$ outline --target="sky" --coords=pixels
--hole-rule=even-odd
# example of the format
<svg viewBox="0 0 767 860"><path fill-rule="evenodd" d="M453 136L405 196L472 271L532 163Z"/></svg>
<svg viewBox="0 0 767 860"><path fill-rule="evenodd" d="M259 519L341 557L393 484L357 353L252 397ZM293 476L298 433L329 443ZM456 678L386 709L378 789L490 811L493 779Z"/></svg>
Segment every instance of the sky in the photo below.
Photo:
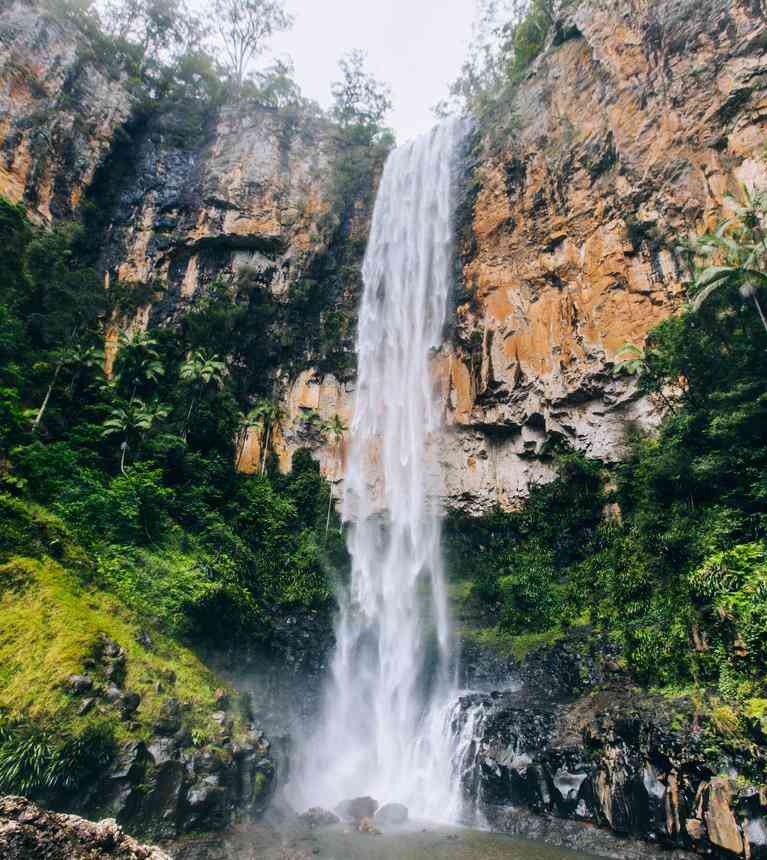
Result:
<svg viewBox="0 0 767 860"><path fill-rule="evenodd" d="M394 108L389 120L400 143L428 130L436 122L430 108L447 95L448 84L456 77L465 56L474 14L474 0L285 0L285 6L296 19L291 31L273 36L271 56L291 55L295 66L295 75L304 95L327 107L331 101L330 84L338 78L337 63L340 56L351 49L360 48L368 54L368 71L391 86Z"/></svg>

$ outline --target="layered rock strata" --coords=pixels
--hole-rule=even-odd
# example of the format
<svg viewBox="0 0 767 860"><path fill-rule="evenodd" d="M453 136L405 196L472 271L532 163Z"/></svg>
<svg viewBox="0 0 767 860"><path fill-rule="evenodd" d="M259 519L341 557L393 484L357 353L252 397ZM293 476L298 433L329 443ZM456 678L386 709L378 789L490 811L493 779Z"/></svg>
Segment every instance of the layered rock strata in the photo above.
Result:
<svg viewBox="0 0 767 860"><path fill-rule="evenodd" d="M435 360L435 382L443 392L448 430L441 442L445 502L477 512L515 504L531 484L552 478L551 443L562 439L589 455L611 462L623 456L627 427L651 428L660 418L655 404L637 397L631 378L614 374L625 343L641 349L648 331L682 304L685 263L676 249L679 238L712 222L741 184L760 186L767 182L763 143L767 110L764 8L758 0L581 1L564 4L546 47L514 91L503 132L487 128L468 153L457 227L461 257L451 339ZM113 360L119 329L165 324L218 280L228 285L234 301L241 277L265 290L286 321L269 336L280 343L273 385L284 414L273 440L281 468L289 469L295 450L309 447L333 482L343 477L345 442L315 428L337 414L346 425L353 409L353 348L360 261L370 214L370 193L338 221L332 167L339 154L333 126L300 110L272 110L246 103L189 115L189 105L165 105L160 115L140 109L127 79L80 20L52 13L46 4L16 1L0 11L0 37L5 50L0 72L0 194L25 204L40 222L72 216L86 197L106 212L101 266L109 286L128 285L126 311L110 330L108 360ZM259 470L265 433L252 429L238 464L246 472ZM306 319L293 319L309 288L317 290L322 307Z"/></svg>

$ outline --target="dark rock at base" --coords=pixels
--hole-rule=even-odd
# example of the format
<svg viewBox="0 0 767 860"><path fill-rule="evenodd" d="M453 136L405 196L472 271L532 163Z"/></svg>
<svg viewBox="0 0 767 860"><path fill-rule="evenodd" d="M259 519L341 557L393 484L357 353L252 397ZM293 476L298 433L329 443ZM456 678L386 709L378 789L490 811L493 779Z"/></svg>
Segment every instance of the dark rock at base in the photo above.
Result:
<svg viewBox="0 0 767 860"><path fill-rule="evenodd" d="M709 747L696 722L694 705L683 697L672 701L649 691L637 692L629 679L611 669L615 646L576 630L560 642L529 653L517 673L523 685L511 691L469 694L461 699L455 731L475 717L474 738L461 764L464 824L476 823L478 817L493 829L599 855L633 860L666 850L682 856L691 852L750 860L767 860L767 792L734 777L747 771L763 773L766 757L762 744L754 746L748 756L733 756Z"/></svg>
<svg viewBox="0 0 767 860"><path fill-rule="evenodd" d="M160 714L153 727L155 732L160 735L167 736L176 734L181 727L182 723L180 706L177 699L172 697L165 700L161 707Z"/></svg>
<svg viewBox="0 0 767 860"><path fill-rule="evenodd" d="M124 719L130 718L139 708L141 701L141 697L138 693L131 691L126 691L123 695L120 701L120 707L122 715Z"/></svg>
<svg viewBox="0 0 767 860"><path fill-rule="evenodd" d="M399 825L407 822L409 816L408 809L405 805L398 803L387 803L375 812L375 819L376 823L384 825Z"/></svg>
<svg viewBox="0 0 767 860"><path fill-rule="evenodd" d="M332 812L319 807L313 807L298 817L300 822L312 830L330 826L339 823L340 820L338 816Z"/></svg>
<svg viewBox="0 0 767 860"><path fill-rule="evenodd" d="M342 801L335 809L335 812L344 820L348 821L359 822L363 819L368 818L372 818L379 806L378 801L368 796L364 796Z"/></svg>

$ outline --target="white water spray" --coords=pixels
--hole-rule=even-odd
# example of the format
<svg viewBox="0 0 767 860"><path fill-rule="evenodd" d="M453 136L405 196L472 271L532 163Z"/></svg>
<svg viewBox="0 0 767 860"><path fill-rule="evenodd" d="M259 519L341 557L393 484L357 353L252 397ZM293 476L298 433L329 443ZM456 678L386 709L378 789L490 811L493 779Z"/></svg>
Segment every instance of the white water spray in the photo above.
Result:
<svg viewBox="0 0 767 860"><path fill-rule="evenodd" d="M343 798L369 793L382 802L405 802L413 815L445 818L445 803L450 795L450 763L444 749L444 713L452 691L453 655L440 553L438 435L442 414L431 368L432 353L442 342L452 265L452 202L453 168L465 127L459 120L441 124L428 135L395 150L387 161L378 193L363 271L364 289L358 334L358 382L342 513L350 524L348 545L352 561L349 589L339 594L340 613L336 629L337 645L319 729L303 745L288 794L297 806L332 806Z"/></svg>

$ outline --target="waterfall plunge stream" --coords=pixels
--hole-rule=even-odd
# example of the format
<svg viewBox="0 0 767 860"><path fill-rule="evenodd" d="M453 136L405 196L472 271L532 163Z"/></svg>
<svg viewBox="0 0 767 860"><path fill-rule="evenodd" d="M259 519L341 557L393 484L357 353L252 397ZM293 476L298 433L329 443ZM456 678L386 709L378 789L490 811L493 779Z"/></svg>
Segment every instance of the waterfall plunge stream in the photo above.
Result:
<svg viewBox="0 0 767 860"><path fill-rule="evenodd" d="M358 382L342 508L343 519L350 524L348 546L353 564L349 586L340 592L335 654L318 728L302 745L288 792L295 805L331 807L344 798L370 793L381 802L405 802L414 816L449 819L456 787L452 771L449 727L455 668L440 550L438 435L441 422L441 408L431 368L432 352L441 345L453 265L452 194L454 167L466 127L460 120L440 124L429 134L393 151L387 161L379 188L363 270L364 289L358 335Z"/></svg>

